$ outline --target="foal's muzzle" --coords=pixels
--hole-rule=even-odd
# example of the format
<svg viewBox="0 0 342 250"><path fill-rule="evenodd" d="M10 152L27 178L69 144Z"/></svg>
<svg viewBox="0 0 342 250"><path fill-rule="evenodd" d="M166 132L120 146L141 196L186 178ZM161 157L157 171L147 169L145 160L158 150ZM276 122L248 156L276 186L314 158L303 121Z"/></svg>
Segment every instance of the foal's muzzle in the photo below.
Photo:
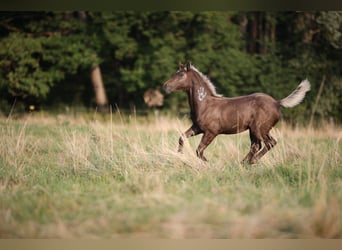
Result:
<svg viewBox="0 0 342 250"><path fill-rule="evenodd" d="M165 91L165 92L169 94L170 93L174 90L174 87L172 85L168 84L168 82L166 82L165 84L164 82L163 88Z"/></svg>

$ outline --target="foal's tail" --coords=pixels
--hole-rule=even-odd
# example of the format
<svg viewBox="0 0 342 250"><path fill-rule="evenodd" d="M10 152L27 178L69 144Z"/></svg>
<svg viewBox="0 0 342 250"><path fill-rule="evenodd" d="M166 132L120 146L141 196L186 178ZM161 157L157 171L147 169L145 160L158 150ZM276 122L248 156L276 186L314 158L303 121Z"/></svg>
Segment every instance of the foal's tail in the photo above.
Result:
<svg viewBox="0 0 342 250"><path fill-rule="evenodd" d="M295 90L288 96L280 100L279 102L281 106L289 108L293 107L299 104L304 99L306 92L310 90L310 82L306 79L307 80L303 80Z"/></svg>

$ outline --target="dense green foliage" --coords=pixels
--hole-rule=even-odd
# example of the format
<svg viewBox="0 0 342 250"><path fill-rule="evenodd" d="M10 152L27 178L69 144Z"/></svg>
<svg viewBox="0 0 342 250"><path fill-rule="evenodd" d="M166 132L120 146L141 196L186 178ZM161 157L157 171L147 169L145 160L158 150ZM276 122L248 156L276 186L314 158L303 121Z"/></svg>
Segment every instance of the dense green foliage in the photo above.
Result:
<svg viewBox="0 0 342 250"><path fill-rule="evenodd" d="M342 121L342 105L339 101L342 96L341 85L342 12L331 11L327 12L178 12L171 11L159 12L134 11L91 12L2 12L0 16L0 111L7 114L14 100L27 104L35 103L45 108L70 105L94 106L94 100L92 86L90 79L90 70L93 65L100 65L110 104L125 108L132 106L145 109L142 96L146 89L159 87L177 68L178 62L189 60L215 83L219 92L227 96L235 96L260 91L268 93L277 98L281 98L289 94L303 78L308 78L312 85L312 90L303 104L295 109L285 111L284 117L309 117L314 110L316 118L333 119L338 122ZM179 110L187 105L184 94L174 94L166 98L165 107ZM321 84L322 94L318 95Z"/></svg>

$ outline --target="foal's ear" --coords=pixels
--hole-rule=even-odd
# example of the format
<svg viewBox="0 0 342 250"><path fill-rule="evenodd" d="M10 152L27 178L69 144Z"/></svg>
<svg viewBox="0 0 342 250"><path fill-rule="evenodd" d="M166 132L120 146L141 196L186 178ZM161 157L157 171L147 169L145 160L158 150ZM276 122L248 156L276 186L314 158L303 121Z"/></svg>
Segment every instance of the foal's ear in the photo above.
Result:
<svg viewBox="0 0 342 250"><path fill-rule="evenodd" d="M179 70L184 69L185 66L179 61L178 65L179 69Z"/></svg>
<svg viewBox="0 0 342 250"><path fill-rule="evenodd" d="M191 63L189 60L186 65L186 70L189 71L191 67Z"/></svg>

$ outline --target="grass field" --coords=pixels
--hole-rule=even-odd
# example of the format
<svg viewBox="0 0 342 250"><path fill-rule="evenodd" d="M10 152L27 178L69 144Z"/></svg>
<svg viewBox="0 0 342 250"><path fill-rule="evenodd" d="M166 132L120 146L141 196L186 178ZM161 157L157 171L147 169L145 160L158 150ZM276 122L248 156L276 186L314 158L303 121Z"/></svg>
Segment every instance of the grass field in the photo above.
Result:
<svg viewBox="0 0 342 250"><path fill-rule="evenodd" d="M243 166L239 164L249 149L249 133L217 137L204 153L210 162L204 163L196 157L195 152L200 136L192 138L186 143L183 154L176 153L179 134L191 125L189 120L161 116L137 117L123 117L118 114L102 119L60 116L56 117L36 113L21 119L0 118L0 238L214 238L342 238L341 216L342 200L342 130L339 126L328 125L315 129L300 127L293 128L281 122L271 132L279 144L257 164L250 166Z"/></svg>

